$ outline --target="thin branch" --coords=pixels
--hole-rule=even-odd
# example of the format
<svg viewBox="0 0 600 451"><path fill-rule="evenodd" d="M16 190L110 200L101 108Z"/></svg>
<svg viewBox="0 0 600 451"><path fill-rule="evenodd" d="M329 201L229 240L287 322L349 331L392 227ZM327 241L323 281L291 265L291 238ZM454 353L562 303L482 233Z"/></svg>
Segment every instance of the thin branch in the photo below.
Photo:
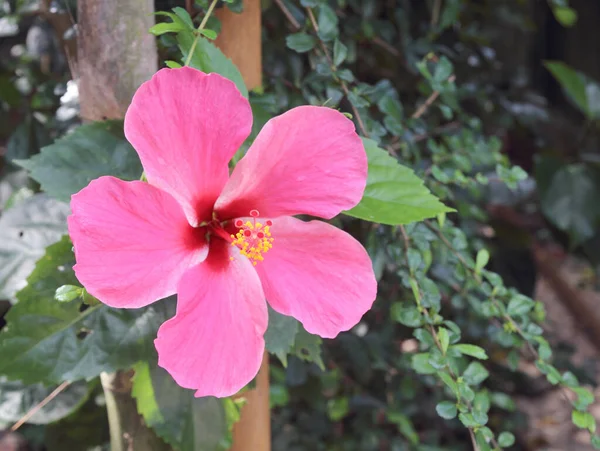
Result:
<svg viewBox="0 0 600 451"><path fill-rule="evenodd" d="M350 102L353 112L356 117L359 127L362 133L366 137L370 137L367 131L363 121L357 109L352 102ZM321 39L319 39L320 45L333 71L335 66L327 48L327 47ZM317 22L313 12L311 8L306 8L312 25L317 34L319 30ZM347 86L345 82L340 79L339 81L342 89L347 98L349 98L349 91Z"/></svg>
<svg viewBox="0 0 600 451"><path fill-rule="evenodd" d="M53 391L43 400L32 408L20 419L10 428L11 433L17 430L41 409L53 399L57 396L69 386L71 382L65 381L60 385Z"/></svg>
<svg viewBox="0 0 600 451"><path fill-rule="evenodd" d="M431 20L431 26L434 27L438 25L441 10L442 2L442 0L435 0L433 7L432 15Z"/></svg>
<svg viewBox="0 0 600 451"><path fill-rule="evenodd" d="M189 65L196 47L198 42L200 38L201 32L204 28L216 5L218 0L213 0L208 9L199 26L196 31L196 35L184 64L185 67Z"/></svg>
<svg viewBox="0 0 600 451"><path fill-rule="evenodd" d="M301 26L289 10L285 5L282 0L275 0L275 2L279 8L286 17L291 24L292 26L295 30L300 30Z"/></svg>
<svg viewBox="0 0 600 451"><path fill-rule="evenodd" d="M411 117L414 119L421 117L440 95L440 91L435 90L426 100L415 112ZM448 78L448 82L454 82L456 78L454 74Z"/></svg>
<svg viewBox="0 0 600 451"><path fill-rule="evenodd" d="M394 56L399 57L401 56L401 52L390 44L379 37L374 37L371 42L376 45L384 49Z"/></svg>
<svg viewBox="0 0 600 451"><path fill-rule="evenodd" d="M473 446L474 451L479 451L479 447L478 447L474 433L472 429L470 428L468 428L469 434L470 434L471 442Z"/></svg>

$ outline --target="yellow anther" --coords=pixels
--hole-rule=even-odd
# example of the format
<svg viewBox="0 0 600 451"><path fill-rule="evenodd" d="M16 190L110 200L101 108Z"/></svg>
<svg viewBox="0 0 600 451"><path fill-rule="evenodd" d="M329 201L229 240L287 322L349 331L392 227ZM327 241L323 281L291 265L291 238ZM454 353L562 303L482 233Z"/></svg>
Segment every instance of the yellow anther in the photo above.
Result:
<svg viewBox="0 0 600 451"><path fill-rule="evenodd" d="M240 221L234 225L240 228L237 233L231 236L233 245L237 246L240 250L240 254L250 259L253 265L256 266L258 262L264 260L263 254L267 253L271 248L274 240L271 236L270 227L272 225L271 221L267 221L265 226L259 222L253 222L247 221L244 223Z"/></svg>

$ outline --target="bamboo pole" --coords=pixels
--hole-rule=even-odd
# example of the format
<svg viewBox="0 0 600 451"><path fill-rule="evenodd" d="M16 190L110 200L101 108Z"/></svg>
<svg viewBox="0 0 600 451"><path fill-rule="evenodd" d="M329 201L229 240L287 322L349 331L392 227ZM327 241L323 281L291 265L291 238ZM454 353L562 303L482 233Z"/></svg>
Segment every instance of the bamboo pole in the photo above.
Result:
<svg viewBox="0 0 600 451"><path fill-rule="evenodd" d="M223 7L216 14L221 21L222 25L221 33L216 41L217 46L238 66L249 91L262 85L261 17L260 0L243 0L244 9L242 13L236 14ZM265 354L261 368L256 380L255 388L241 395L246 399L246 403L242 409L240 421L233 426L233 446L230 451L271 451L271 436L269 394L269 370L268 355Z"/></svg>

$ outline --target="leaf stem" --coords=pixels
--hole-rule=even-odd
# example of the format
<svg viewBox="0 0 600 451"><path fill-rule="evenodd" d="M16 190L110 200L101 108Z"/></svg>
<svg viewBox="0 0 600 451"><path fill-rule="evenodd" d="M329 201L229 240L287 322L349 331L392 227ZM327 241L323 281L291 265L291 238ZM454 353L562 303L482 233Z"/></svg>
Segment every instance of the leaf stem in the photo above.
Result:
<svg viewBox="0 0 600 451"><path fill-rule="evenodd" d="M210 5L208 9L199 26L196 31L196 35L185 61L184 66L189 66L191 59L201 35L201 32L204 28L216 5L219 0L213 0Z"/></svg>

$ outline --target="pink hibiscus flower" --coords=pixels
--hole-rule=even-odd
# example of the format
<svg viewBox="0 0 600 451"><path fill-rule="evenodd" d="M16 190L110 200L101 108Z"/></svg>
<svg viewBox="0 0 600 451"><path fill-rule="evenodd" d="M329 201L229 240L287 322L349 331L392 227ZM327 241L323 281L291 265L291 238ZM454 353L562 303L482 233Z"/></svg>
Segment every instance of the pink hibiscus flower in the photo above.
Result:
<svg viewBox="0 0 600 451"><path fill-rule="evenodd" d="M344 232L322 221L305 222L291 216L303 214L329 219L360 202L366 183L367 165L366 153L351 121L331 108L309 106L297 107L269 121L230 176L228 162L252 130L251 107L232 82L220 76L186 68L161 70L139 88L125 117L125 134L141 158L148 182L127 182L111 177L101 177L73 196L68 224L75 251L77 277L91 294L112 308L138 308L177 292L177 314L160 327L155 343L160 363L182 387L197 389L196 396L228 396L237 392L257 375L264 351L264 334L267 327L267 301L277 312L297 318L309 332L331 338L355 325L374 302L377 287L369 256L360 243Z"/></svg>

